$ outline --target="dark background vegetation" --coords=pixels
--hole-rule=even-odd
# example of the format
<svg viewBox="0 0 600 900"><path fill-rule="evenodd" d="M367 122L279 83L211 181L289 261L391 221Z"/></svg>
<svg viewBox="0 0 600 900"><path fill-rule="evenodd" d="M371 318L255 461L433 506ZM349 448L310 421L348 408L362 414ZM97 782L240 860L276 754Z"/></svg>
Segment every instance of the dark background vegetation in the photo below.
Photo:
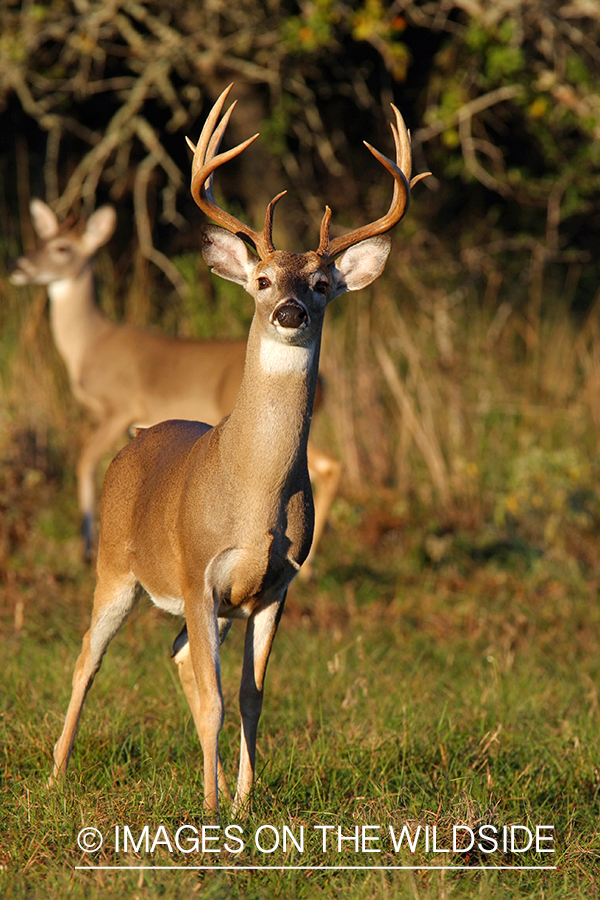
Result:
<svg viewBox="0 0 600 900"><path fill-rule="evenodd" d="M314 235L323 196L334 206L338 223L365 217L388 192L375 163L363 154L362 138L385 144L386 103L399 103L412 130L416 167L431 167L435 177L419 200L417 217L455 256L468 245L471 275L482 279L491 267L503 273L504 290L533 255L564 279L570 265L582 267L571 302L584 311L595 297L598 175L600 170L598 85L599 23L585 2L446 2L345 3L323 0L314 3L196 2L17 3L4 0L0 7L0 154L3 169L2 214L8 237L3 252L12 253L19 245L19 215L29 192L42 196L60 212L85 211L106 200L118 203L128 228L137 198L137 244L148 253L142 225L148 224L157 250L171 256L183 247L196 249L195 209L187 191L189 156L182 135L196 136L205 113L222 87L233 79L242 102L234 120L231 139L259 126L264 137L258 153L246 155L221 176L223 195L256 218L272 190L282 185L290 189L281 226L290 243L304 246Z"/></svg>
<svg viewBox="0 0 600 900"><path fill-rule="evenodd" d="M190 773L199 748L189 727L183 745L173 741L187 718L166 659L173 623L145 607L111 646L79 736L72 784L64 797L49 793L44 784L81 635L87 626L93 579L80 558L73 464L87 421L72 398L48 329L45 291L12 288L4 278L10 259L34 243L27 207L32 196L45 198L61 217L86 215L103 202L116 204L118 233L96 260L99 303L109 316L176 334L202 337L244 335L252 310L240 289L212 281L198 252L200 215L189 194L190 157L183 136L195 139L216 96L231 80L239 102L227 135L230 146L260 129L261 140L217 175L215 190L222 204L257 226L272 195L289 190L276 214L276 245L293 251L314 247L325 202L333 208L333 231L341 232L380 215L390 201L390 181L362 145L362 139L391 154L389 102L397 103L412 131L414 170L434 173L416 188L408 215L396 229L386 274L368 290L337 300L328 313L322 359L328 398L314 425L315 441L343 461L343 479L312 584L294 586L273 655L259 747L262 769L251 821L363 821L555 823L559 842L559 875L361 876L226 878L131 880L131 891L169 897L201 888L209 896L595 897L597 893L600 762L598 748L600 330L599 325L600 11L588 0L433 0L429 2L229 0L56 0L44 4L0 0L0 609L6 690L2 699L3 801L8 812L0 852L8 896L104 896L130 883L72 876L78 824L146 823L158 794L164 815L199 821L201 784ZM227 710L234 709L239 636L232 635L225 669ZM238 726L229 718L224 732L226 767L232 769Z"/></svg>

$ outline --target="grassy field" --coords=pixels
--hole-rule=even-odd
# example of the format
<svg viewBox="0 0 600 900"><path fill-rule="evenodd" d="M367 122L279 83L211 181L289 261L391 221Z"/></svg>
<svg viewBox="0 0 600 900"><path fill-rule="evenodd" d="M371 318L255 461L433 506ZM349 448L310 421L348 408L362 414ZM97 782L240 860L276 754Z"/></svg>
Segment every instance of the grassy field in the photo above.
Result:
<svg viewBox="0 0 600 900"><path fill-rule="evenodd" d="M201 752L169 652L179 624L144 601L112 644L86 704L67 783L61 790L47 787L52 748L61 729L76 657L89 619L94 575L80 563L73 467L82 422L49 344L41 300L7 322L0 363L4 386L0 484L0 598L2 673L0 724L2 755L0 877L3 897L158 897L407 898L597 898L599 793L600 577L600 495L593 418L579 397L542 391L525 364L498 358L496 371L480 347L455 370L435 373L425 387L460 385L470 450L454 457L439 430L451 498L444 504L428 489L426 453L412 459L412 490L361 483L360 468L336 502L312 584L293 584L272 655L259 736L257 784L248 810L234 819L225 805L220 822L202 816ZM226 718L221 744L226 772L234 782L239 738L237 703L243 633L237 622L222 649ZM341 326L329 336L334 396L343 396L343 382L334 380L346 334ZM101 850L85 853L77 842L82 829L93 827L104 836ZM522 853L524 838L538 827L549 840ZM338 408L319 425L322 440L336 429ZM393 449L399 473L407 468L400 439ZM131 866L130 871L86 870L85 866ZM536 360L536 372L553 371L548 358ZM345 329L361 325L360 306ZM482 837L497 834L497 849ZM302 868L248 870L245 866ZM467 850L469 827L477 837Z"/></svg>
<svg viewBox="0 0 600 900"><path fill-rule="evenodd" d="M71 557L40 560L37 579L12 583L12 601L23 599L23 626L15 631L11 603L3 605L2 788L3 822L1 848L5 896L181 896L197 889L213 897L368 897L497 897L518 895L557 898L597 896L599 790L598 709L600 611L597 604L598 568L566 555L530 553L516 542L475 544L472 530L457 523L441 538L443 555L434 562L426 550L434 536L426 522L382 521L381 512L344 499L336 508L335 531L327 535L317 583L294 586L273 652L259 743L259 777L249 813L232 820L225 807L221 827L236 822L244 832L207 831L206 852L178 853L173 837L181 825L216 824L202 817L201 751L168 652L177 624L144 602L111 646L85 708L68 783L63 791L46 787L53 743L60 730L79 642L87 625L93 578ZM495 852L426 853L424 828L437 826L437 849L451 848L452 825L480 826L552 826L554 854ZM556 865L556 871L177 871L87 872L74 869L83 865L226 865L310 865L315 866ZM222 651L227 714L221 745L226 768L233 779L238 739L236 698L242 648L242 628L233 628ZM78 847L77 835L86 825L100 829L106 841L101 851L85 855ZM143 840L138 853L115 851L115 826L127 826L137 844L148 825L149 847ZM403 825L423 829L415 851L394 852L390 826L397 838ZM257 849L253 837L263 824L277 829L280 846L270 854ZM283 825L298 839L304 826L304 850L283 849ZM355 517L380 535L362 547ZM267 851L277 842L274 830L260 831L259 844ZM323 825L328 825L326 851L322 852Z"/></svg>

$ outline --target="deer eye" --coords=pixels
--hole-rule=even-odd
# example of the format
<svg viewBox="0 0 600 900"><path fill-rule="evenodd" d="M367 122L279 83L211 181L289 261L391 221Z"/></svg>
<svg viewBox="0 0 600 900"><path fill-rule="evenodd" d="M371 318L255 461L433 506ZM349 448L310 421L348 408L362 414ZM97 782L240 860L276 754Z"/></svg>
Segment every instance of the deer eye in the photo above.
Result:
<svg viewBox="0 0 600 900"><path fill-rule="evenodd" d="M327 293L329 285L326 281L318 281L314 288L315 291L323 295Z"/></svg>
<svg viewBox="0 0 600 900"><path fill-rule="evenodd" d="M258 278L258 288L259 290L263 290L268 288L271 286L271 282L268 278L263 276Z"/></svg>

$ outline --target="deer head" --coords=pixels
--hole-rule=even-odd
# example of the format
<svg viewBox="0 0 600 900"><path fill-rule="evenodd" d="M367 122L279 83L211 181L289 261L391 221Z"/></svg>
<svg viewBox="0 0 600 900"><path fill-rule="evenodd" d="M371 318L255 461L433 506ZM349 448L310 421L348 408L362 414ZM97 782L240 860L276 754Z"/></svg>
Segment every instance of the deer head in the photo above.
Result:
<svg viewBox="0 0 600 900"><path fill-rule="evenodd" d="M70 221L60 224L55 214L48 205L38 199L31 199L30 210L33 224L41 245L32 253L17 259L10 280L15 285L35 284L46 285L69 278L76 278L99 248L106 243L113 234L116 224L116 213L112 206L101 207L90 216L83 230L72 227Z"/></svg>
<svg viewBox="0 0 600 900"><path fill-rule="evenodd" d="M330 238L331 209L327 206L321 223L319 244L316 250L298 254L277 250L273 244L272 231L274 207L286 192L279 193L267 206L262 232L254 230L215 204L212 191L213 176L217 168L242 153L259 135L254 135L227 152L218 152L226 128L236 103L232 104L218 123L219 115L233 85L229 85L221 94L208 117L196 146L188 139L188 144L194 153L191 189L194 199L203 212L219 224L203 228L203 256L215 274L243 286L255 299L257 316L267 334L287 344L307 344L321 329L326 306L337 296L347 291L359 290L374 281L383 270L392 245L387 233L403 216L408 206L411 187L429 173L424 173L411 179L410 138L398 109L392 104L395 120L391 125L396 151L395 163L365 142L370 151L394 179L393 197L388 212L377 220L339 237Z"/></svg>

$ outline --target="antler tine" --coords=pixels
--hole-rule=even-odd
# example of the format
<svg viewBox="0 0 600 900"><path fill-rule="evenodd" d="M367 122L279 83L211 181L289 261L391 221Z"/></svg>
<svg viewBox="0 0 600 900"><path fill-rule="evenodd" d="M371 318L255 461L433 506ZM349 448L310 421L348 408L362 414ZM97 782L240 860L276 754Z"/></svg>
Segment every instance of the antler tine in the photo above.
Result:
<svg viewBox="0 0 600 900"><path fill-rule="evenodd" d="M411 190L420 181L425 178L431 176L430 172L421 173L411 178L412 163L411 146L411 135L410 130L405 128L403 117L395 105L391 104L393 110L396 118L396 124L390 122L390 125L394 138L397 162L400 158L399 164L407 179Z"/></svg>
<svg viewBox="0 0 600 900"><path fill-rule="evenodd" d="M203 140L204 128L199 140L198 145L194 146L193 142L186 136L186 142L194 154L192 169L192 180L200 165L204 165L213 160L219 148L224 133L232 113L238 101L234 101L223 117L223 118L210 138L207 149L205 151L206 140ZM209 200L214 203L212 192L213 171L204 184L206 195ZM205 129L208 123L208 118L205 124Z"/></svg>
<svg viewBox="0 0 600 900"><path fill-rule="evenodd" d="M390 121L390 126L394 139L396 154L396 161L406 178L410 183L412 163L410 131L406 127L402 116L399 110L394 104L390 104L395 116L395 123Z"/></svg>
<svg viewBox="0 0 600 900"><path fill-rule="evenodd" d="M278 195L269 205L265 217L265 224L261 232L255 230L221 208L215 203L212 192L213 174L217 168L239 155L258 137L258 133L228 151L219 154L218 150L227 125L237 101L232 104L217 126L224 103L233 85L231 83L221 94L210 111L196 146L190 140L186 139L194 154L192 165L191 193L197 204L204 213L224 228L240 237L252 246L261 259L275 250L272 239L273 208L283 194Z"/></svg>
<svg viewBox="0 0 600 900"><path fill-rule="evenodd" d="M271 240L273 220L274 208L278 201L288 192L284 190L273 198L268 205L266 210L263 230L263 234L268 235L271 242L271 250L275 249Z"/></svg>
<svg viewBox="0 0 600 900"><path fill-rule="evenodd" d="M410 182L410 186L411 190L415 185L423 179L432 175L432 172L424 172L412 177Z"/></svg>
<svg viewBox="0 0 600 900"><path fill-rule="evenodd" d="M237 99L231 105L220 122L210 140L206 152L204 160L205 164L213 160L217 154L219 148L225 131L237 102ZM212 185L214 173L212 173L205 183L205 188L210 199L213 200L212 191Z"/></svg>
<svg viewBox="0 0 600 900"><path fill-rule="evenodd" d="M211 109L202 129L196 149L198 153L198 160L203 165L207 160L207 154L213 138L219 133L219 128L216 126L224 104L234 84L230 83L219 96ZM212 159L215 153L209 158ZM193 161L196 163L196 156Z"/></svg>
<svg viewBox="0 0 600 900"><path fill-rule="evenodd" d="M374 222L359 228L345 235L332 239L328 236L332 210L327 206L321 225L319 246L316 253L329 260L350 247L368 238L385 233L398 223L408 208L411 187L430 173L424 173L411 179L411 154L410 137L399 110L391 103L396 122L390 124L394 140L396 159L395 163L365 141L363 142L372 154L394 178L394 187L392 199L388 212Z"/></svg>

